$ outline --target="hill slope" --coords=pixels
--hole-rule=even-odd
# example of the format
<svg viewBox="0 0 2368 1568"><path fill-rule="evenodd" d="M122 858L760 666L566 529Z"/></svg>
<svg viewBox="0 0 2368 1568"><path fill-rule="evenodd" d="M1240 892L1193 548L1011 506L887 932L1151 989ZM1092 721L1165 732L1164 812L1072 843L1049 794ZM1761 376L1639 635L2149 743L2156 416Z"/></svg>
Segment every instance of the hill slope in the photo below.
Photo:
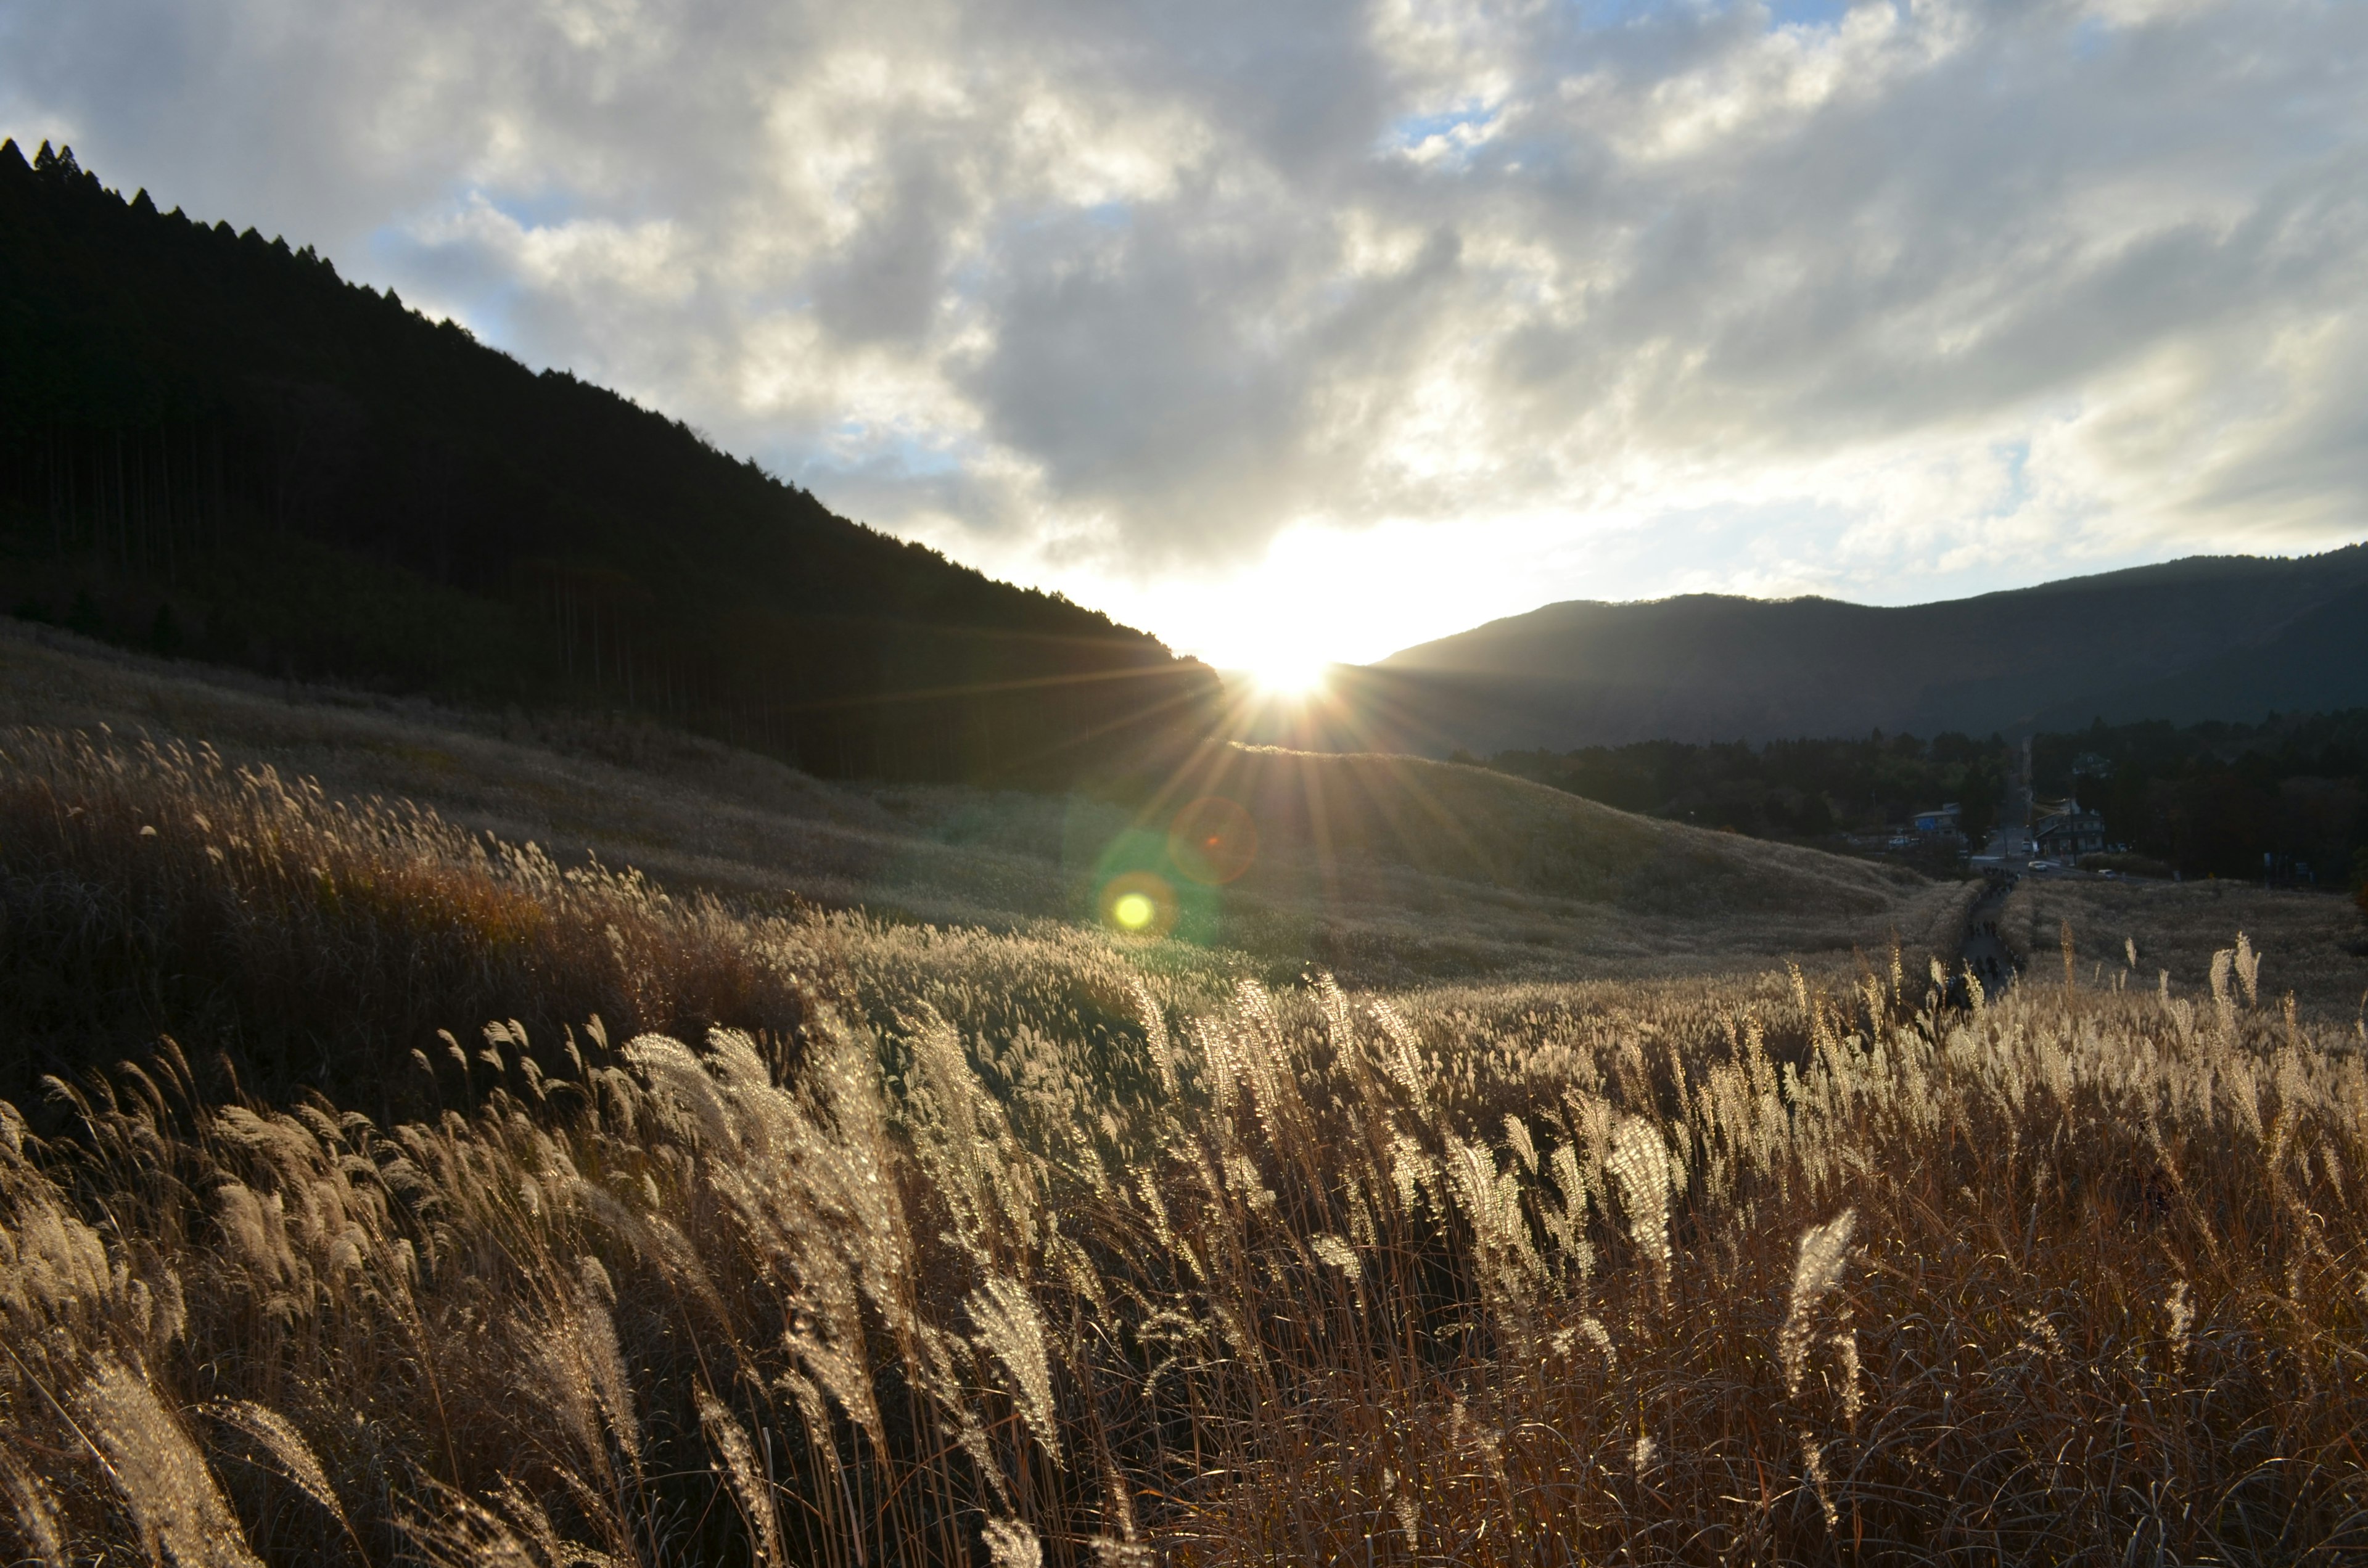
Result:
<svg viewBox="0 0 2368 1568"><path fill-rule="evenodd" d="M1427 750L1572 746L1653 739L1709 741L1893 731L1974 733L2106 718L2256 719L2270 710L2333 709L2368 702L2368 659L2359 656L2368 584L2368 544L2302 559L2198 558L1959 600L1886 609L1814 597L1777 602L1702 594L1634 604L1562 603L1403 651L1346 678L1345 698L1372 733Z"/></svg>
<svg viewBox="0 0 2368 1568"><path fill-rule="evenodd" d="M1895 909L1921 878L1868 862L1637 815L1549 787L1480 767L1377 754L1325 755L1235 745L1212 767L1206 788L1245 804L1281 863L1256 868L1244 881L1250 889L1313 871L1348 878L1362 868L1401 867L1460 881L1631 910L1702 917L1755 911L1801 918L1829 912L1868 916Z"/></svg>
<svg viewBox="0 0 2368 1568"><path fill-rule="evenodd" d="M1114 875L1146 869L1173 886L1185 907L1177 937L1201 950L1245 955L1272 979L1292 980L1311 964L1372 983L1497 975L1552 980L1750 967L1783 956L1839 960L1900 937L1945 948L1962 889L1851 860L1639 817L1487 770L1400 757L1313 756L1224 745L1204 747L1167 790L1142 795L983 790L970 785L822 782L769 760L652 723L486 716L280 683L96 646L69 633L0 620L1 776L29 726L204 742L232 764L317 778L332 799L404 796L475 833L541 845L568 864L634 865L677 892L711 892L734 903L774 907L784 897L951 928L1097 921L1098 895ZM1169 829L1186 805L1210 794L1238 801L1255 825L1247 873L1216 888L1194 884L1171 859ZM0 842L0 870L17 850Z"/></svg>
<svg viewBox="0 0 2368 1568"><path fill-rule="evenodd" d="M716 450L694 431L563 372L539 373L337 274L326 258L120 198L46 145L32 167L11 143L0 148L0 593L18 614L253 668L494 700L561 700L632 709L791 758L814 772L916 778L1062 778L1088 740L1099 757L1212 699L1214 677L1147 637L1058 597L1019 589L832 515L815 499Z"/></svg>

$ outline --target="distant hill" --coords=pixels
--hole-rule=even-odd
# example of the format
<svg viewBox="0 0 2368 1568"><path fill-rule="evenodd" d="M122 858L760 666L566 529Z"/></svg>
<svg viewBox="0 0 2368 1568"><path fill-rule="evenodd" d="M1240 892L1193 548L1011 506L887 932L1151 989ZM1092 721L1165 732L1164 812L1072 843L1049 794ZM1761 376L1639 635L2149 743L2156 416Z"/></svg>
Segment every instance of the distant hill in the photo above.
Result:
<svg viewBox="0 0 2368 1568"><path fill-rule="evenodd" d="M1338 672L1338 710L1290 737L1296 743L1426 752L1558 749L1652 739L1710 742L1893 732L1986 733L2146 719L2256 721L2272 710L2328 710L2368 705L2368 544L2295 560L2202 557L1963 599L1902 608L1871 608L1816 597L1774 601L1702 594L1629 605L1581 601L1554 605L1395 653L1373 666Z"/></svg>
<svg viewBox="0 0 2368 1568"><path fill-rule="evenodd" d="M814 497L716 449L694 430L559 370L540 373L368 288L347 283L313 250L157 210L142 191L127 201L45 143L35 165L0 145L0 608L123 642L268 671L473 699L639 710L832 774L916 778L1056 779L1151 742L1202 732L1218 684L1206 668L1062 597L1019 589L833 515Z"/></svg>
<svg viewBox="0 0 2368 1568"><path fill-rule="evenodd" d="M1245 805L1273 854L1242 883L1254 891L1326 876L1347 885L1398 867L1456 881L1646 913L1705 917L1739 912L1876 914L1892 908L1924 881L1904 869L1639 815L1486 768L1375 754L1321 755L1231 744L1218 751L1202 786Z"/></svg>

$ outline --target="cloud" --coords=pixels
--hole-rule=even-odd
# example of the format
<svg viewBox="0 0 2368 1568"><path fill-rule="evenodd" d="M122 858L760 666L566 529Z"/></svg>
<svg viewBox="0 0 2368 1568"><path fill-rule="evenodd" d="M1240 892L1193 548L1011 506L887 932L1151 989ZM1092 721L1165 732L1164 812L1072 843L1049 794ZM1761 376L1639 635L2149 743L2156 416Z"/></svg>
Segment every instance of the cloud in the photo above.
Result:
<svg viewBox="0 0 2368 1568"><path fill-rule="evenodd" d="M288 233L539 363L564 364L684 415L858 514L1024 578L1161 611L1182 642L1221 643L1227 584L1329 548L1372 597L1406 572L1456 585L1441 614L1500 613L1558 594L1794 584L1888 598L2208 548L2310 548L2360 536L2368 502L2362 301L2368 298L2368 8L2301 0L1908 0L1769 6L1748 0L1536 6L1486 0L1130 3L562 0L487 8L449 0L86 0L70 8L0 0L0 131L73 139L86 165L196 212ZM1442 574L1465 540L1519 556Z"/></svg>

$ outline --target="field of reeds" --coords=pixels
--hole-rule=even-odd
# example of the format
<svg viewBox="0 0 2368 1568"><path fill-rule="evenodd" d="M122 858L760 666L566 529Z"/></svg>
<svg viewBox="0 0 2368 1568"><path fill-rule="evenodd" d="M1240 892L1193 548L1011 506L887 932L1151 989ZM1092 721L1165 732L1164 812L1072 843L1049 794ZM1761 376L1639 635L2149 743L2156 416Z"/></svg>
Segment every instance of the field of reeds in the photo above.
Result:
<svg viewBox="0 0 2368 1568"><path fill-rule="evenodd" d="M2277 991L2294 995L2301 1012L2338 1026L2358 1023L2368 1011L2368 923L2356 904L2337 890L2304 892L2219 880L2179 883L2145 880L2116 881L2031 878L2019 882L1994 916L2002 938L2026 964L2056 962L2063 927L2071 926L2091 983L2103 980L2097 967L2119 955L2140 973L2128 983L2157 984L2165 971L2174 979L2203 973L2234 928L2249 932L2256 945L2277 953Z"/></svg>
<svg viewBox="0 0 2368 1568"><path fill-rule="evenodd" d="M1054 795L977 788L830 782L699 737L614 716L472 712L156 660L0 617L0 724L211 744L237 765L316 780L332 799L401 798L432 808L445 824L542 847L561 868L632 865L677 892L711 892L744 907L860 908L887 920L1014 932L1094 916L1097 861L1138 825L1144 801L1094 790ZM1321 968L1360 985L1725 972L1741 957L1848 969L1854 949L1952 944L1963 891L1895 869L1631 815L1517 778L1414 758L1320 756L1220 746L1187 773L1189 790L1241 796L1258 808L1260 852L1212 913L1203 943L1252 956L1273 984Z"/></svg>
<svg viewBox="0 0 2368 1568"><path fill-rule="evenodd" d="M2277 955L2231 932L2199 971L2160 976L2066 928L2017 986L1953 1006L1937 958L1873 948L1863 965L1354 990L1242 954L1061 925L943 927L668 889L645 878L172 745L19 730L0 739L0 1031L57 1069L0 1115L0 1554L32 1562L829 1563L2349 1562L2368 1555L2368 1067L2359 1026L2285 1005Z"/></svg>

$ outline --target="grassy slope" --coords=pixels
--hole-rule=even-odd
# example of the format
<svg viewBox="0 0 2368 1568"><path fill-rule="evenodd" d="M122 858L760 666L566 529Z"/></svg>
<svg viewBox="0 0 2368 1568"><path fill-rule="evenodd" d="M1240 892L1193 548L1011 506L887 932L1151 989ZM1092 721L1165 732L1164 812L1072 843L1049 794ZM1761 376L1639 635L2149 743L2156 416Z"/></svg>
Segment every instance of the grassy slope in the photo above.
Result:
<svg viewBox="0 0 2368 1568"><path fill-rule="evenodd" d="M403 813L361 815L168 755L17 736L0 793L12 877L35 868L86 945L181 930L143 976L320 1011L342 989L370 1009L522 980L545 1017L579 1002L756 1027L685 1046L492 1028L412 1072L440 1114L402 1123L347 1096L281 1110L188 1088L176 1064L85 1082L73 1138L46 1143L0 1108L0 1553L33 1562L612 1563L1252 1564L2340 1562L2366 1551L2368 1084L2354 1035L2285 1018L2244 965L2215 999L2032 983L1969 1014L1949 1012L1919 972L1433 989L1391 998L1177 970L1168 948L1052 926L1016 935L726 916L615 877L562 877Z"/></svg>
<svg viewBox="0 0 2368 1568"><path fill-rule="evenodd" d="M42 1562L575 1563L1381 1563L2338 1562L2365 1551L2368 1085L2352 1022L2280 1016L2278 950L2217 990L2025 983L1972 1014L1948 1011L1919 965L1789 976L1720 940L1782 941L1809 909L1859 898L1858 926L1949 901L1950 890L1887 890L1868 869L1644 822L1465 770L1224 750L1209 756L1273 829L1247 906L1308 920L1292 869L1330 864L1376 943L1403 930L1432 973L1497 910L1560 935L1532 966L1383 994L1255 983L1276 961L1026 917L1127 814L1108 804L951 790L840 790L658 732L502 723L222 684L12 639L0 686L19 716L175 729L523 826L558 824L675 858L677 889L497 845L418 812L353 806L168 745L13 731L0 745L0 1035L35 1015L242 1049L248 1096L165 1053L50 1101L35 1130L0 1105L0 1558ZM762 907L834 853L844 882L1002 911L1003 933ZM1615 924L1645 928L1630 968L1729 972L1594 981ZM1704 920L1634 913L1676 887L1732 897ZM1333 856L1301 836L1320 804Z"/></svg>
<svg viewBox="0 0 2368 1568"><path fill-rule="evenodd" d="M2179 883L2150 881L2100 882L2032 880L2020 884L1996 917L2001 937L2025 960L2028 972L2052 979L2061 974L2061 936L2067 924L2073 936L2076 967L2083 983L2110 983L2118 971L2129 971L2118 983L2152 991L2165 971L2175 983L2206 971L2213 954L2243 930L2268 955L2260 984L2270 993L2293 995L2304 1016L2348 1026L2368 1010L2368 930L2349 900L2336 893L2271 892L2242 882L2210 881ZM2137 962L2131 970L2126 944L2135 946Z"/></svg>
<svg viewBox="0 0 2368 1568"><path fill-rule="evenodd" d="M998 926L1089 916L1103 849L1146 817L1146 811L1097 799L948 787L830 784L710 741L635 722L490 716L270 683L120 653L51 631L0 621L0 723L138 730L211 743L229 756L316 778L334 798L377 794L417 800L463 825L547 846L566 862L586 854L736 899L868 908L891 917ZM1260 821L1262 852L1250 875L1218 897L1203 939L1242 951L1280 979L1318 963L1374 984L1505 974L1548 980L1729 968L1739 959L1876 950L1892 937L1947 944L1962 893L1845 859L1636 817L1485 770L1401 758L1306 756L1231 748L1202 760L1149 815L1156 838L1181 798L1212 790L1240 797Z"/></svg>
<svg viewBox="0 0 2368 1568"><path fill-rule="evenodd" d="M1873 916L1899 910L1923 879L1849 858L1639 816L1485 768L1386 755L1319 756L1258 748L1246 751L1219 777L1255 804L1257 815L1304 846L1326 838L1339 854L1547 896L1614 903L1634 911L1726 915L1755 913L1797 919L1822 910Z"/></svg>

